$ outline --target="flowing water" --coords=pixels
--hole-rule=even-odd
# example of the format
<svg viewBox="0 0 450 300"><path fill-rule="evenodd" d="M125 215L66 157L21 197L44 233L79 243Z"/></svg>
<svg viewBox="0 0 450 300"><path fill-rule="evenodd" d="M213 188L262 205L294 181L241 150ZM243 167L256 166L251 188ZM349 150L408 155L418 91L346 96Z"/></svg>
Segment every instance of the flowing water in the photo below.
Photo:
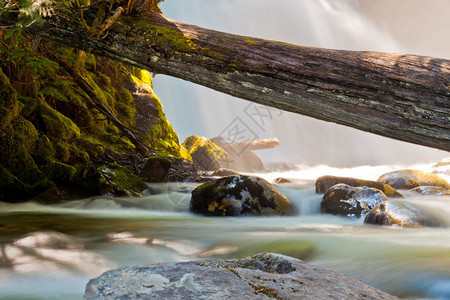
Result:
<svg viewBox="0 0 450 300"><path fill-rule="evenodd" d="M130 265L186 261L201 258L237 258L261 252L276 252L288 255L353 276L384 291L406 298L450 299L450 196L423 196L406 192L404 201L413 203L432 213L443 225L438 228L409 229L397 227L381 227L365 225L359 220L319 214L321 196L314 193L314 179L323 175L349 176L375 180L379 175L396 168L395 164L412 164L422 161L437 161L449 153L397 142L339 126L283 112L266 110L264 123L254 118L249 103L163 76L155 76L155 90L163 101L169 119L183 139L191 134L211 137L219 135L238 117L254 133L253 138L278 137L281 142L279 149L259 153L268 161L281 161L309 165L323 163L342 166L333 169L327 166L301 167L297 171L257 174L270 180L280 176L293 179L292 183L277 186L302 212L296 217L232 218L212 218L193 215L188 212L190 192L197 184L181 183L150 185L147 196L140 198L119 198L97 197L74 201L51 207L33 203L17 204L0 203L0 299L81 299L88 280L109 269ZM174 19L214 29L311 46L359 50L375 50L412 53L449 57L447 1L434 0L426 1L426 8L417 0L380 1L346 0L227 0L167 0L161 4L164 13ZM414 33L399 30L392 32L387 29L394 19L409 21L411 26L402 27L424 30L430 25L435 35L426 35L426 42ZM390 166L341 168L363 164L386 164ZM403 12L398 16L387 9L393 5ZM416 166L420 169L437 171L429 166ZM399 42L407 33L411 40ZM417 40L420 44L419 48L412 47ZM436 39L448 44L437 45Z"/></svg>
<svg viewBox="0 0 450 300"><path fill-rule="evenodd" d="M350 275L389 293L408 298L450 299L450 196L425 196L402 191L406 197L403 201L415 204L433 214L441 223L442 227L413 229L364 225L362 220L320 214L319 207L322 195L314 194L314 179L318 174L353 175L368 179L374 179L392 167L363 167L343 169L320 166L312 168L302 168L297 171L260 174L269 180L279 176L293 179L292 183L277 186L299 209L300 215L293 217L231 217L219 218L196 216L188 212L190 192L197 184L188 183L155 184L149 185L148 195L141 198L119 198L97 197L72 201L56 206L45 206L33 203L15 204L0 203L0 299L81 299L87 281L107 270L127 265L177 262L205 258L239 258L261 252L276 252L291 256Z"/></svg>

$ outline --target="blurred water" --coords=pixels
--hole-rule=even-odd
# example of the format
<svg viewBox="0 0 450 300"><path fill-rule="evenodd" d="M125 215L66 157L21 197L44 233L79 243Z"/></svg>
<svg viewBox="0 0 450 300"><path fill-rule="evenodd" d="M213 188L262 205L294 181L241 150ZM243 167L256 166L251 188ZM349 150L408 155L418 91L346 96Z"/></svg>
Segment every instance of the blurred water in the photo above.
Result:
<svg viewBox="0 0 450 300"><path fill-rule="evenodd" d="M308 177L319 171L324 173L326 166L320 166L318 171L313 168L300 170L296 175L292 173L276 173L260 174L269 179L281 176L294 178L292 183L277 186L300 210L300 215L292 217L271 217L215 218L192 215L188 211L190 192L197 184L187 183L153 184L148 187L150 195L139 198L119 198L97 197L68 202L57 206L45 206L33 203L15 204L0 203L0 299L80 299L87 281L107 270L123 266L186 261L202 258L237 258L261 252L275 252L288 255L350 275L382 290L402 297L436 299L450 299L450 196L423 196L402 191L406 197L403 201L418 205L442 220L443 227L437 228L408 229L397 227L381 227L365 225L359 220L320 214L319 207L322 195L314 194L314 180ZM364 171L368 178L378 176L390 167L361 167L353 169L353 176ZM352 169L343 169L341 175L350 175Z"/></svg>

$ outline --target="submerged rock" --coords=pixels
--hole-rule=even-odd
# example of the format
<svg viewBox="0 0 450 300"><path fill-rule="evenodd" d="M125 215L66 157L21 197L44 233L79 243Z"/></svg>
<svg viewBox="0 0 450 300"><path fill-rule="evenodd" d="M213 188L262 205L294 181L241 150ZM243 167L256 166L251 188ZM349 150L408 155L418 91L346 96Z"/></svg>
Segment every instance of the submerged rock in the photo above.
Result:
<svg viewBox="0 0 450 300"><path fill-rule="evenodd" d="M428 213L422 209L409 203L391 200L379 204L368 213L365 218L364 223L368 224L383 225L397 225L403 227L410 227L415 228L427 226L430 227L438 227L442 225L438 218Z"/></svg>
<svg viewBox="0 0 450 300"><path fill-rule="evenodd" d="M327 191L323 197L320 205L322 213L327 213L335 215L341 215L353 218L359 218L366 215L368 212L378 204L388 199L381 190L364 186L365 187L354 187L344 184L337 184L327 190Z"/></svg>
<svg viewBox="0 0 450 300"><path fill-rule="evenodd" d="M386 184L374 181L360 179L347 177L340 177L327 175L317 178L315 185L317 194L325 193L330 187L340 183L355 187L361 187L365 186L378 189L384 192L385 195L393 197L404 197L392 187Z"/></svg>
<svg viewBox="0 0 450 300"><path fill-rule="evenodd" d="M167 182L169 179L169 171L173 163L168 159L163 157L157 156L150 156L146 161L139 175L142 179L148 182Z"/></svg>
<svg viewBox="0 0 450 300"><path fill-rule="evenodd" d="M99 299L274 299L398 299L365 284L358 280L338 273L331 270L308 264L300 260L279 254L265 253L238 260L203 260L179 263L128 267L109 271L96 278L89 281L86 287L84 300Z"/></svg>
<svg viewBox="0 0 450 300"><path fill-rule="evenodd" d="M435 186L445 188L449 188L450 186L445 180L435 174L417 170L407 169L399 170L387 173L381 176L377 181L391 186L397 189L411 189L420 186Z"/></svg>
<svg viewBox="0 0 450 300"><path fill-rule="evenodd" d="M286 197L274 187L264 179L251 176L238 175L234 176L225 177L203 184L192 191L192 196L190 204L190 212L211 216L266 216L279 215L288 216L296 214L296 209Z"/></svg>
<svg viewBox="0 0 450 300"><path fill-rule="evenodd" d="M410 190L415 192L420 193L424 195L450 195L450 189L442 188L443 187L429 186L420 186Z"/></svg>

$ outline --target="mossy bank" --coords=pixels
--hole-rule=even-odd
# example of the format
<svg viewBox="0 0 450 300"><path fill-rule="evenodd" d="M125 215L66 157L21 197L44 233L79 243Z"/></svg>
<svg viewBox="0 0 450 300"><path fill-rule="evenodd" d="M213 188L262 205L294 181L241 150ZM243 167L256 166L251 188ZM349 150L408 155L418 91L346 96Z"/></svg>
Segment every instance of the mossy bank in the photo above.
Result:
<svg viewBox="0 0 450 300"><path fill-rule="evenodd" d="M2 31L0 37L0 201L17 202L31 199L46 203L53 203L61 200L100 194L127 195L138 195L145 186L137 175L145 159L136 151L136 147L111 120L101 110L60 64L62 60L88 83L103 106L141 141L150 150L146 153L177 159L191 160L190 155L180 144L176 133L165 117L161 103L152 90L151 76L148 72L120 64L88 53L50 44L40 45L32 51L33 39L21 33ZM118 180L123 184L117 185Z"/></svg>

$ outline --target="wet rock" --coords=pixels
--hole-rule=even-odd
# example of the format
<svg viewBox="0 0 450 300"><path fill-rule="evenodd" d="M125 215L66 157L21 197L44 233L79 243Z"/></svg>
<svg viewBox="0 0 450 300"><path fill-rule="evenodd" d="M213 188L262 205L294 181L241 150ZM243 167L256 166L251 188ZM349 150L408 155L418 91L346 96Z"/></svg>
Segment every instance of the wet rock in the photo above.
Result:
<svg viewBox="0 0 450 300"><path fill-rule="evenodd" d="M217 170L210 176L228 176L239 175L241 174L237 172L230 169L222 168L221 168Z"/></svg>
<svg viewBox="0 0 450 300"><path fill-rule="evenodd" d="M146 189L147 185L137 176L133 174L130 170L125 167L115 164L111 164L111 165L99 167L96 172L96 180L94 181L95 189L99 189L102 195L107 195L120 197L125 196L142 196L142 191Z"/></svg>
<svg viewBox="0 0 450 300"><path fill-rule="evenodd" d="M365 187L354 187L344 184L337 184L328 189L323 197L320 205L322 213L330 213L328 214L347 216L353 218L359 218L364 216L373 208L378 204L388 199L381 190L364 186Z"/></svg>
<svg viewBox="0 0 450 300"><path fill-rule="evenodd" d="M445 188L433 186L420 186L410 190L424 195L450 195L450 190Z"/></svg>
<svg viewBox="0 0 450 300"><path fill-rule="evenodd" d="M182 144L187 150L191 156L193 161L200 169L208 171L214 171L220 168L228 168L233 160L228 153L223 149L208 139L204 137L190 136Z"/></svg>
<svg viewBox="0 0 450 300"><path fill-rule="evenodd" d="M361 179L346 177L340 177L327 175L317 178L315 185L316 189L316 193L320 194L324 193L331 187L335 185L340 183L355 187L361 187L365 186L378 189L384 192L385 196L398 197L404 197L392 187L386 184L381 183L376 181L365 180Z"/></svg>
<svg viewBox="0 0 450 300"><path fill-rule="evenodd" d="M173 163L168 159L163 157L157 156L150 156L146 161L139 175L144 181L151 182L167 182L169 179L169 171Z"/></svg>
<svg viewBox="0 0 450 300"><path fill-rule="evenodd" d="M411 189L420 186L434 186L446 188L450 187L448 183L443 179L435 174L417 170L407 169L399 170L387 173L381 176L377 181L391 186L397 189Z"/></svg>
<svg viewBox="0 0 450 300"><path fill-rule="evenodd" d="M442 221L436 216L434 216L422 209L410 203L393 200L391 200L379 204L368 213L365 218L364 223L368 224L383 225L397 225L403 227L418 228L426 226L429 227L438 227L444 225Z"/></svg>
<svg viewBox="0 0 450 300"><path fill-rule="evenodd" d="M206 183L193 190L190 205L190 212L211 216L268 216L277 215L288 216L296 214L296 209L286 197L268 182L261 178L250 176L239 175L235 176L224 177L211 182Z"/></svg>
<svg viewBox="0 0 450 300"><path fill-rule="evenodd" d="M179 263L128 267L109 271L96 278L89 281L86 287L84 300L99 299L211 299L376 299L398 299L365 284L360 281L324 268L304 263L300 260L278 254L266 253L256 255L239 260L203 260Z"/></svg>

